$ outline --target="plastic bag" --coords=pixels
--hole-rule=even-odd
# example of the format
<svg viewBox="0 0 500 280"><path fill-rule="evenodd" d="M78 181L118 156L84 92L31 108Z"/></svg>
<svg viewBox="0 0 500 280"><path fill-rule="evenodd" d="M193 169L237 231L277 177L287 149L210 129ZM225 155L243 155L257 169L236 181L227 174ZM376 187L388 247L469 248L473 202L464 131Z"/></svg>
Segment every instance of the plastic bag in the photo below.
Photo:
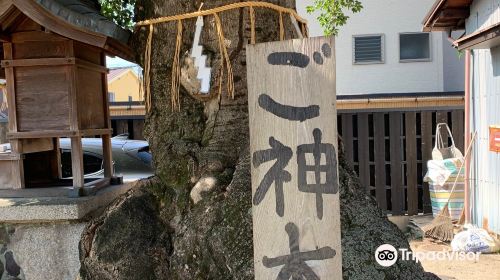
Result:
<svg viewBox="0 0 500 280"><path fill-rule="evenodd" d="M463 158L463 155L460 150L456 148L453 136L450 129L446 123L438 123L436 129L436 134L435 146L432 152L432 160L440 160L452 158ZM446 139L443 139L441 132L442 127L446 128L447 135ZM445 145L445 142L448 143L448 137L452 138L451 139L451 146Z"/></svg>
<svg viewBox="0 0 500 280"><path fill-rule="evenodd" d="M500 250L500 246L499 242L489 235L487 231L483 229L479 228L473 228L456 234L454 238L451 243L452 249L457 252L490 253L498 252Z"/></svg>
<svg viewBox="0 0 500 280"><path fill-rule="evenodd" d="M431 183L435 185L442 186L449 181L450 175L458 175L460 167L463 163L463 158L450 158L452 159L440 160L431 160L427 162L427 172L423 181ZM463 170L459 176L462 176ZM453 179L452 184L455 178L451 178Z"/></svg>

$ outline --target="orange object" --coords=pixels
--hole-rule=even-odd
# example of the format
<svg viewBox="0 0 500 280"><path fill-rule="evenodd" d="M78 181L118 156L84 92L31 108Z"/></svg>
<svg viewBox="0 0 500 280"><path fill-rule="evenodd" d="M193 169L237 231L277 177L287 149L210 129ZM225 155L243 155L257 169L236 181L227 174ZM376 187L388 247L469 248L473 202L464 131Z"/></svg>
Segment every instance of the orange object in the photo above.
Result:
<svg viewBox="0 0 500 280"><path fill-rule="evenodd" d="M490 126L490 151L500 153L500 126Z"/></svg>

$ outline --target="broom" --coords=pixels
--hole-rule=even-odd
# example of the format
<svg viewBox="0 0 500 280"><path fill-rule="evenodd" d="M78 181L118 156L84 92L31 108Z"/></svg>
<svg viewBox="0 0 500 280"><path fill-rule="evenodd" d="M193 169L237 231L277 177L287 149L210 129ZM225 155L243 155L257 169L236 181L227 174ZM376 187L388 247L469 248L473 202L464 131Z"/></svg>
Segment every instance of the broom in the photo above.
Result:
<svg viewBox="0 0 500 280"><path fill-rule="evenodd" d="M429 237L446 242L450 242L454 236L454 227L451 216L449 210L449 204L457 183L459 177L470 152L473 144L476 138L477 132L475 132L471 141L467 149L464 159L461 164L459 171L456 177L449 197L447 202L443 208L438 214L436 218L429 224L423 227L422 229L424 232L426 237Z"/></svg>

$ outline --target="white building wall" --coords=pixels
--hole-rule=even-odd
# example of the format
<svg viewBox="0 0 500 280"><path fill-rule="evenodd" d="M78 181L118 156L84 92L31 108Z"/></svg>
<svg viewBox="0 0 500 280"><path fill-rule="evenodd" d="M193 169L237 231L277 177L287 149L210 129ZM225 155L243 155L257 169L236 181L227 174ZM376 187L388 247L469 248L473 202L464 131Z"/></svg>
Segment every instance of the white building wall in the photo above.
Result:
<svg viewBox="0 0 500 280"><path fill-rule="evenodd" d="M464 69L463 60L459 59L456 51L447 40L443 33L431 33L431 61L423 62L407 62L403 63L399 61L399 33L406 32L419 32L422 28L422 21L435 0L367 0L362 2L364 7L360 13L351 14L347 24L341 28L336 40L337 64L337 91L339 95L354 95L384 93L403 93L457 91L463 91ZM384 34L385 40L385 62L381 64L353 65L353 35L362 35L364 34ZM308 19L310 36L322 36L322 31L316 19L317 15L306 14L306 6L312 5L313 0L297 0L297 9L302 16Z"/></svg>
<svg viewBox="0 0 500 280"><path fill-rule="evenodd" d="M448 40L448 35L444 32L440 34L442 34L443 46L443 88L445 92L463 91L465 86L465 71L463 53L460 53L453 48ZM452 38L459 38L463 33L463 31L457 31L452 34ZM432 32L438 34L440 33Z"/></svg>

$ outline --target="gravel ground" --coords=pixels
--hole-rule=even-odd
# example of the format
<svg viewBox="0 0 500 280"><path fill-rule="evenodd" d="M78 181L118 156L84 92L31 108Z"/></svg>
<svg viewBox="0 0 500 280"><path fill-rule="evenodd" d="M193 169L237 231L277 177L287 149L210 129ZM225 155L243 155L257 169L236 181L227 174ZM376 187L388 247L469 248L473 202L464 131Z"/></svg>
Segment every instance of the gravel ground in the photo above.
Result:
<svg viewBox="0 0 500 280"><path fill-rule="evenodd" d="M477 261L462 260L464 261L456 260L452 261L448 260L432 260L422 261L422 264L425 270L433 273L444 279L472 280L476 279L487 280L500 280L500 254L482 254ZM412 241L410 244L412 248L415 252L446 251L451 251L451 247L447 244L438 244L426 239L423 241Z"/></svg>

